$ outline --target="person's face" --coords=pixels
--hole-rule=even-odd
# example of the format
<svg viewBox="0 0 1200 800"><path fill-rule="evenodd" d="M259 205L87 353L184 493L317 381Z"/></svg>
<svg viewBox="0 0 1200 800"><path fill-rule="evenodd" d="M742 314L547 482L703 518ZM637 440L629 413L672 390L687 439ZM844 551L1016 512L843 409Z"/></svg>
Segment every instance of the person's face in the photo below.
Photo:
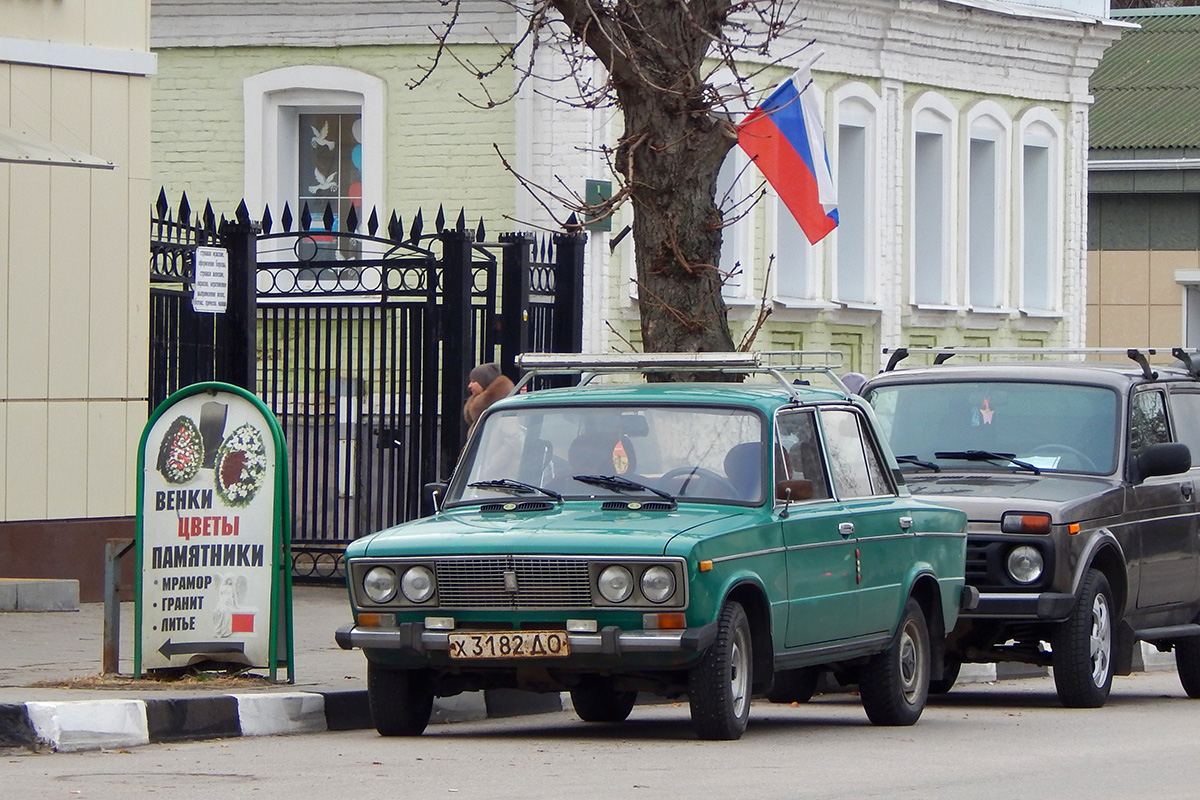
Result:
<svg viewBox="0 0 1200 800"><path fill-rule="evenodd" d="M472 396L477 395L484 390L479 382L474 380L470 380L468 384L468 390Z"/></svg>

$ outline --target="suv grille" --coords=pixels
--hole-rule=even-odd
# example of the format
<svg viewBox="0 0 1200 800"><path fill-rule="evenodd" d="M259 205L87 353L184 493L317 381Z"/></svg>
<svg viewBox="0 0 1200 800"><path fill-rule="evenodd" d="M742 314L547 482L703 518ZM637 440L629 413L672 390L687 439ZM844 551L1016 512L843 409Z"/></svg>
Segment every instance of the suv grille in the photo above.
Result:
<svg viewBox="0 0 1200 800"><path fill-rule="evenodd" d="M440 607L466 609L558 608L585 608L593 606L588 560L518 556L500 556L441 560L435 561L435 573ZM515 576L515 591L506 587L505 572Z"/></svg>

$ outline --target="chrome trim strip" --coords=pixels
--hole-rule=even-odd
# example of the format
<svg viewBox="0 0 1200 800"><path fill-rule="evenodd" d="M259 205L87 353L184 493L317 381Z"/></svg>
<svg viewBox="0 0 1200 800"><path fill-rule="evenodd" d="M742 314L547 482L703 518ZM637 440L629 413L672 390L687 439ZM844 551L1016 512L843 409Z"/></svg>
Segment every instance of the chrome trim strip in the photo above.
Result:
<svg viewBox="0 0 1200 800"><path fill-rule="evenodd" d="M761 550L729 555L716 558L710 559L714 564L729 561L764 555L769 555L783 552L791 548L781 547L777 547Z"/></svg>

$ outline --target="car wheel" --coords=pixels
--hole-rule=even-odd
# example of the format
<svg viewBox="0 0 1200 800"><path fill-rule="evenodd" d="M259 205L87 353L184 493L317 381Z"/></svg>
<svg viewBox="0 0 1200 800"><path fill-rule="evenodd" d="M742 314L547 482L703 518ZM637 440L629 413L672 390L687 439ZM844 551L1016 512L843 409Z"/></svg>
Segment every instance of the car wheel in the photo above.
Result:
<svg viewBox="0 0 1200 800"><path fill-rule="evenodd" d="M432 712L433 696L432 684L428 672L421 670L388 669L368 662L367 686L369 707L373 724L381 736L419 736L427 726Z"/></svg>
<svg viewBox="0 0 1200 800"><path fill-rule="evenodd" d="M1184 638L1175 644L1175 656L1179 680L1189 698L1200 698L1200 638Z"/></svg>
<svg viewBox="0 0 1200 800"><path fill-rule="evenodd" d="M961 661L954 659L947 659L944 664L943 671L943 677L940 679L931 679L929 685L929 694L944 694L949 692L955 684L959 675L961 668Z"/></svg>
<svg viewBox="0 0 1200 800"><path fill-rule="evenodd" d="M690 670L688 678L688 697L693 725L700 738L711 740L732 740L740 738L746 728L750 709L753 654L749 623L743 607L738 602L730 602L723 608L719 618L716 639L704 653L698 664Z"/></svg>
<svg viewBox="0 0 1200 800"><path fill-rule="evenodd" d="M889 648L871 658L860 673L859 688L864 709L873 724L894 726L913 725L920 717L928 697L930 668L930 650L928 628L921 606L911 596L906 603L898 635Z"/></svg>
<svg viewBox="0 0 1200 800"><path fill-rule="evenodd" d="M1113 675L1113 640L1115 623L1110 588L1106 577L1096 569L1088 571L1070 617L1060 625L1052 640L1052 665L1056 689L1062 705L1072 708L1097 708L1103 706L1110 692Z"/></svg>
<svg viewBox="0 0 1200 800"><path fill-rule="evenodd" d="M779 671L775 674L773 687L767 695L769 701L775 703L807 703L813 696L822 673L821 669L813 667Z"/></svg>
<svg viewBox="0 0 1200 800"><path fill-rule="evenodd" d="M633 691L618 691L614 689L611 679L598 676L585 676L577 686L569 691L576 715L585 722L620 722L628 717L636 701L637 693Z"/></svg>

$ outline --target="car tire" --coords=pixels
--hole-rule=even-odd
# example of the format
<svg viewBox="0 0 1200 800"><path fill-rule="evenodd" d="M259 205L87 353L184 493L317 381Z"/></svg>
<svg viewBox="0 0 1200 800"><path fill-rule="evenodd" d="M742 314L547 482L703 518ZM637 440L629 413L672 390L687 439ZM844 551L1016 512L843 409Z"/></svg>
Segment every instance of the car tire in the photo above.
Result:
<svg viewBox="0 0 1200 800"><path fill-rule="evenodd" d="M416 736L422 733L430 720L434 695L430 675L426 670L389 669L368 662L367 686L369 708L373 724L381 736Z"/></svg>
<svg viewBox="0 0 1200 800"><path fill-rule="evenodd" d="M570 690L570 696L577 716L584 722L622 722L629 716L637 698L637 692L614 690L611 678L597 676L585 676L578 686Z"/></svg>
<svg viewBox="0 0 1200 800"><path fill-rule="evenodd" d="M944 664L943 671L943 677L940 679L931 679L929 685L929 694L935 695L948 693L954 686L958 678L963 663L957 659L947 658Z"/></svg>
<svg viewBox="0 0 1200 800"><path fill-rule="evenodd" d="M1087 572L1070 617L1059 626L1051 641L1053 675L1060 702L1067 708L1097 708L1103 706L1110 692L1113 675L1113 652L1116 621L1113 608L1111 591L1107 580L1101 572L1093 569Z"/></svg>
<svg viewBox="0 0 1200 800"><path fill-rule="evenodd" d="M747 726L751 698L753 653L749 621L743 608L738 602L730 602L724 606L718 619L718 628L715 640L705 651L700 660L690 671L688 677L688 696L693 726L699 738L709 740L734 740L740 738Z"/></svg>
<svg viewBox="0 0 1200 800"><path fill-rule="evenodd" d="M797 669L785 670L776 673L771 691L767 693L767 699L773 703L807 703L815 693L817 685L823 671L815 666Z"/></svg>
<svg viewBox="0 0 1200 800"><path fill-rule="evenodd" d="M873 656L862 669L859 678L859 689L864 709L873 724L891 726L912 725L920 718L929 693L930 651L928 627L922 608L916 600L910 597L905 604L904 613L896 638L886 650Z"/></svg>
<svg viewBox="0 0 1200 800"><path fill-rule="evenodd" d="M1179 640L1174 646L1178 677L1185 692L1190 698L1200 698L1200 638L1191 637Z"/></svg>

